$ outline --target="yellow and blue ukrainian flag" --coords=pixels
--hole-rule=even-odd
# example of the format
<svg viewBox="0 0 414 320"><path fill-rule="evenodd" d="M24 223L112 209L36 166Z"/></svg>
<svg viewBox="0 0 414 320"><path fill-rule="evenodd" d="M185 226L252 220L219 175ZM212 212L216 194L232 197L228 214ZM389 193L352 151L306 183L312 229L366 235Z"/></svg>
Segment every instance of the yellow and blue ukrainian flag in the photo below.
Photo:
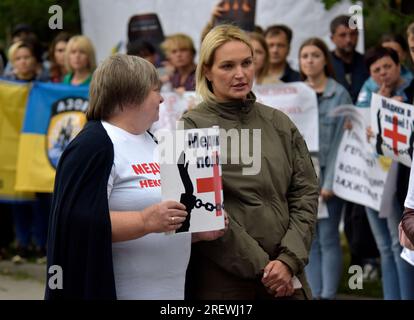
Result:
<svg viewBox="0 0 414 320"><path fill-rule="evenodd" d="M15 191L16 168L18 148L20 134L23 122L28 94L30 89L30 85L26 83L8 81L0 79L0 201L7 201L24 200L32 198L32 194L28 194Z"/></svg>
<svg viewBox="0 0 414 320"><path fill-rule="evenodd" d="M23 128L21 133L18 154L16 184L16 190L38 192L52 192L53 188L56 168L60 157L64 149L83 127L86 122L85 112L88 106L88 86L74 86L63 84L45 83L35 82L30 92Z"/></svg>

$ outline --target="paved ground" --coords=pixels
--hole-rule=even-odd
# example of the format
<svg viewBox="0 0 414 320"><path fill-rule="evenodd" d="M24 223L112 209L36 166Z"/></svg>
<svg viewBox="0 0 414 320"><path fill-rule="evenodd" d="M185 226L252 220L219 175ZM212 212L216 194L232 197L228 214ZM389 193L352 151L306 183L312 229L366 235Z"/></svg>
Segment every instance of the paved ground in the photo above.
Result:
<svg viewBox="0 0 414 320"><path fill-rule="evenodd" d="M43 300L44 294L44 284L38 280L28 279L19 279L14 276L6 276L0 275L0 300Z"/></svg>
<svg viewBox="0 0 414 320"><path fill-rule="evenodd" d="M27 263L19 265L16 265L9 261L0 261L0 300L43 300L44 294L46 271L46 266L33 263ZM372 298L357 296L340 294L337 298L340 300L367 300Z"/></svg>
<svg viewBox="0 0 414 320"><path fill-rule="evenodd" d="M44 284L46 272L46 265L39 265L32 263L16 265L9 261L0 261L0 300L42 300L44 296Z"/></svg>

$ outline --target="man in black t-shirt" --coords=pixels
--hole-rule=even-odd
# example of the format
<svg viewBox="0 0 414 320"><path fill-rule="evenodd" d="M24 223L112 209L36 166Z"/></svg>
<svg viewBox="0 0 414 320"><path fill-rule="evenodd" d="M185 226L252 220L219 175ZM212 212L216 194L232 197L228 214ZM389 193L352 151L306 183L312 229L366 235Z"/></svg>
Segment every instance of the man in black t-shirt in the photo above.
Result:
<svg viewBox="0 0 414 320"><path fill-rule="evenodd" d="M356 51L356 47L358 42L358 29L354 28L355 29L350 28L349 23L350 16L342 15L333 19L330 26L331 32L331 41L335 44L335 48L332 52L332 60L337 81L341 83L349 92L354 103L365 80L369 77L369 73L365 65L363 55Z"/></svg>

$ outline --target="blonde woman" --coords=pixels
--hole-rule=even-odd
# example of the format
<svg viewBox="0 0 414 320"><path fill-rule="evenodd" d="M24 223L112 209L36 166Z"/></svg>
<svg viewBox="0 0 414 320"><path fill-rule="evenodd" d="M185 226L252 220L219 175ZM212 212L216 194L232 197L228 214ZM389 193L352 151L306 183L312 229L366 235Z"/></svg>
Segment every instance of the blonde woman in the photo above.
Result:
<svg viewBox="0 0 414 320"><path fill-rule="evenodd" d="M4 78L8 80L32 81L36 80L41 81L47 81L47 77L41 72L41 61L40 56L37 51L36 44L29 41L18 41L12 45L9 49L8 53L9 57L12 67L12 71L4 75Z"/></svg>
<svg viewBox="0 0 414 320"><path fill-rule="evenodd" d="M272 299L276 298L293 299L309 299L311 295L303 270L307 263L316 217L318 193L317 180L305 142L295 126L283 112L258 103L252 89L255 71L253 63L253 48L247 34L237 27L230 25L220 25L211 30L205 37L201 46L199 64L197 68L197 91L204 101L183 116L185 128L207 128L218 124L221 129L237 132L237 137L254 135L259 131L261 140L253 138L254 143L260 143L261 151L253 157L261 164L252 173L244 174L244 169L251 166L241 161L247 154L240 154L241 139L227 143L227 158L222 159L222 173L225 204L230 219L229 230L218 240L192 246L191 260L187 278L189 299ZM302 286L294 286L292 281L293 275L298 278Z"/></svg>
<svg viewBox="0 0 414 320"><path fill-rule="evenodd" d="M192 39L187 35L179 33L167 37L161 46L167 57L168 61L172 68L172 72L166 80L170 82L173 89L175 89L180 92L187 91L191 91L195 90L195 76L196 64L194 63L194 59L196 52Z"/></svg>
<svg viewBox="0 0 414 320"><path fill-rule="evenodd" d="M87 85L91 82L92 74L96 67L95 51L92 42L85 36L79 35L71 38L67 44L65 54L65 65L68 72L63 79L63 83L77 86L82 85Z"/></svg>

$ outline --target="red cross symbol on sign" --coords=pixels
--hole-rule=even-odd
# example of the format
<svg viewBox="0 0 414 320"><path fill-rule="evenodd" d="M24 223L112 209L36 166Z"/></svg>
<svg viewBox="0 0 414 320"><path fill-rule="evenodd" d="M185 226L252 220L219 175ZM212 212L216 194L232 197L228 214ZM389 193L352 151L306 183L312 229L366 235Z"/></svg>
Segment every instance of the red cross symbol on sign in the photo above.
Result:
<svg viewBox="0 0 414 320"><path fill-rule="evenodd" d="M197 193L215 192L215 200L216 206L219 205L218 209L216 211L216 216L222 216L221 203L222 203L221 198L222 182L220 174L219 176L219 171L218 160L213 165L213 177L196 179L197 187ZM213 159L218 159L217 152L213 152Z"/></svg>
<svg viewBox="0 0 414 320"><path fill-rule="evenodd" d="M393 143L393 150L395 155L398 156L398 142L407 143L407 137L399 133L398 132L398 120L397 116L393 116L393 130L390 130L385 128L384 131L384 136L389 138L392 139Z"/></svg>

